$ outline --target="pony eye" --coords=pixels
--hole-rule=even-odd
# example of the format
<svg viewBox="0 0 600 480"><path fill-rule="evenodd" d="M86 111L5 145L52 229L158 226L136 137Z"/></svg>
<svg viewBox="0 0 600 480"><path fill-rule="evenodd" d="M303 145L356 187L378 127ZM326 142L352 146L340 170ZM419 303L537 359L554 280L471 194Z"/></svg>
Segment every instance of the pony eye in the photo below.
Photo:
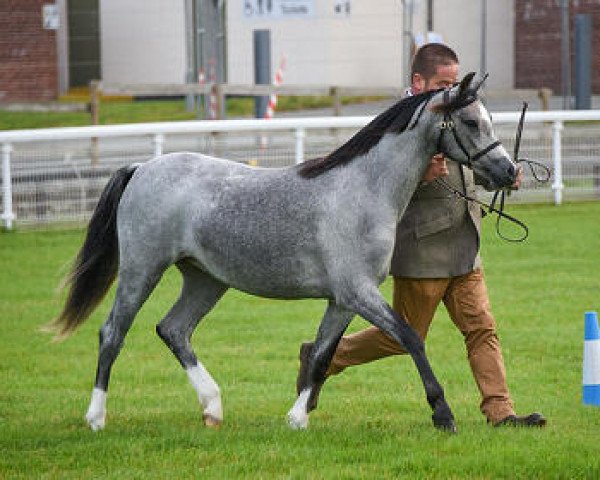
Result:
<svg viewBox="0 0 600 480"><path fill-rule="evenodd" d="M462 121L467 127L472 128L478 128L478 124L475 120L471 119L464 119L466 120L462 120Z"/></svg>

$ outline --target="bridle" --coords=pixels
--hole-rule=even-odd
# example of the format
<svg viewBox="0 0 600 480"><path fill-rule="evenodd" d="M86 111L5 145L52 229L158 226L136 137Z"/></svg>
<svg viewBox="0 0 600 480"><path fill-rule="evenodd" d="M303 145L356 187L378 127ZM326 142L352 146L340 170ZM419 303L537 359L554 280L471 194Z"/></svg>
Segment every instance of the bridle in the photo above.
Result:
<svg viewBox="0 0 600 480"><path fill-rule="evenodd" d="M471 155L461 140L456 129L456 125L452 117L452 112L449 110L444 113L443 119L440 125L440 133L438 137L436 149L437 152L442 152L442 143L445 133L450 132L453 136L456 143L467 159L467 161L463 162L467 167L472 169L474 162L501 144L499 140L493 142L473 155ZM459 105L459 108L463 108L474 102L477 98L475 96L471 96ZM448 105L449 101L450 90L445 90L443 94L444 103Z"/></svg>
<svg viewBox="0 0 600 480"><path fill-rule="evenodd" d="M504 189L496 190L489 205L455 188L439 176L435 181L452 194L466 201L475 203L486 209L488 214L493 213L497 214L496 225L496 231L499 237L506 241L515 242L522 242L529 236L529 230L525 223L504 212L505 200L506 195L510 195L510 190ZM437 144L437 152L442 152L442 143L445 132L450 132L453 136L456 143L467 159L464 163L467 167L472 169L474 162L501 144L499 139L471 156L460 139L451 112L447 111L444 115L440 128ZM538 182L549 182L552 173L549 168L541 163L524 158L519 158L518 156L525 115L528 106L527 102L523 102L523 106L516 133L514 155L514 164L523 163L528 165L533 176ZM500 223L503 218L519 226L522 230L522 235L518 237L511 237L502 233ZM458 106L462 108L475 101L476 97L472 96ZM449 102L449 90L444 90L444 104ZM544 176L539 176L535 171L534 166L541 168L544 172ZM499 207L496 209L496 203L499 198Z"/></svg>

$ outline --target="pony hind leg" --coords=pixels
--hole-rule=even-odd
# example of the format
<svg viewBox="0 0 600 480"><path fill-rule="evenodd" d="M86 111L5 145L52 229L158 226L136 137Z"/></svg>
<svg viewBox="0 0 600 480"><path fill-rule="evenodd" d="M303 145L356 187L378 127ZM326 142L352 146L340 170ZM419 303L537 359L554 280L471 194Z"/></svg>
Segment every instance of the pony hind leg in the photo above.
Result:
<svg viewBox="0 0 600 480"><path fill-rule="evenodd" d="M292 429L304 429L308 427L309 412L316 408L316 399L326 378L326 373L340 339L355 313L330 302L320 325L309 364L307 384L302 389L293 407L288 413L288 423Z"/></svg>
<svg viewBox="0 0 600 480"><path fill-rule="evenodd" d="M191 383L196 391L200 403L203 409L203 419L206 426L217 427L222 423L223 417L220 390L217 384L203 365L197 358L192 348L190 339L193 332L200 321L214 306L227 290L227 286L198 269L183 261L177 265L183 275L183 285L180 297L165 317L156 327L157 333L173 353L186 372Z"/></svg>
<svg viewBox="0 0 600 480"><path fill-rule="evenodd" d="M126 335L137 313L160 279L164 269L160 269L152 275L148 275L144 277L131 275L125 271L121 274L113 306L109 315L99 332L99 348L96 378L91 400L85 417L91 429L95 431L104 428L106 416L106 401L111 369L121 349Z"/></svg>

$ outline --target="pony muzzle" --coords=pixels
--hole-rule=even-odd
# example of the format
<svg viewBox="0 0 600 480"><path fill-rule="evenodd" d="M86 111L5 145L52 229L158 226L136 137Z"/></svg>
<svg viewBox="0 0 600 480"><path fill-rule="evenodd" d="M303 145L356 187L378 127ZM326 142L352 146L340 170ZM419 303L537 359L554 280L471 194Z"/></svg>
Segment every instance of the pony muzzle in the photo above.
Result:
<svg viewBox="0 0 600 480"><path fill-rule="evenodd" d="M485 189L490 191L509 187L515 184L518 176L518 168L508 156L504 157L488 157L473 163L473 170L482 181L482 185Z"/></svg>

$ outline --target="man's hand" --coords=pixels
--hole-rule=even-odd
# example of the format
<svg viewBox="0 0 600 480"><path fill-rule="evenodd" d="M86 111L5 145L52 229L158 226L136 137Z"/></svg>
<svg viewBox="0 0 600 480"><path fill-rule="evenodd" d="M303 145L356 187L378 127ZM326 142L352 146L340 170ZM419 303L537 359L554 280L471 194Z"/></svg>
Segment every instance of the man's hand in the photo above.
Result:
<svg viewBox="0 0 600 480"><path fill-rule="evenodd" d="M430 163L422 178L422 181L428 183L438 178L438 177L447 176L449 173L445 157L441 154L435 154L432 158Z"/></svg>

